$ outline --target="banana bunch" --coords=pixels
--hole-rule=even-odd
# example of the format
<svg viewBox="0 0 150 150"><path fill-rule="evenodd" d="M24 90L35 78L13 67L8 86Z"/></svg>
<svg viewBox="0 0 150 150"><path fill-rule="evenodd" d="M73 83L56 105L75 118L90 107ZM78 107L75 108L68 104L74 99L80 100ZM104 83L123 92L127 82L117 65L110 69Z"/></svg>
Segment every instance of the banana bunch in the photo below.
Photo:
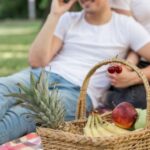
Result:
<svg viewBox="0 0 150 150"><path fill-rule="evenodd" d="M106 121L102 120L102 119L98 113L93 112L89 115L86 125L83 130L84 134L85 135L91 137L100 137L105 136L120 135L122 134L131 132L131 131L126 130L119 127L118 127L112 123L110 123Z"/></svg>

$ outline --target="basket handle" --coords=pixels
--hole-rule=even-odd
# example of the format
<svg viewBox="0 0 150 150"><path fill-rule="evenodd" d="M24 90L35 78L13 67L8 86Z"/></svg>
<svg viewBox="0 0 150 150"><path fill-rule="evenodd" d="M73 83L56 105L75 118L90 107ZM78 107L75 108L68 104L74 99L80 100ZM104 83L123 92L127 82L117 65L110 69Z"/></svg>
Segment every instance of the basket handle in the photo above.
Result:
<svg viewBox="0 0 150 150"><path fill-rule="evenodd" d="M86 119L86 99L87 89L89 82L89 81L91 77L95 72L97 69L104 65L106 65L110 63L118 63L123 64L134 70L142 80L146 91L147 108L146 125L147 128L150 128L150 88L149 83L147 79L144 74L143 74L139 68L122 59L117 58L113 58L113 59L106 60L99 63L94 66L88 73L85 78L81 87L80 93L77 106L76 115L76 119L78 120L82 120Z"/></svg>

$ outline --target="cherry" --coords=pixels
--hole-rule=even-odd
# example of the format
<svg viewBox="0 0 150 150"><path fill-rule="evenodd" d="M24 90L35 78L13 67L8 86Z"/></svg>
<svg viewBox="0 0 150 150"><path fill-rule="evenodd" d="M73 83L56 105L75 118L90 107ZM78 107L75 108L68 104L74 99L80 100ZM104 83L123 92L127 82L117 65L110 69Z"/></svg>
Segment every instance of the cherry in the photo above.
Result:
<svg viewBox="0 0 150 150"><path fill-rule="evenodd" d="M122 67L118 65L113 65L109 67L108 68L108 72L112 74L116 72L117 74L118 72L118 74L122 72Z"/></svg>
<svg viewBox="0 0 150 150"><path fill-rule="evenodd" d="M115 72L119 74L122 72L122 67L118 65L116 65L115 68Z"/></svg>
<svg viewBox="0 0 150 150"><path fill-rule="evenodd" d="M112 74L115 73L116 69L115 66L111 66L109 67L108 68L108 72Z"/></svg>

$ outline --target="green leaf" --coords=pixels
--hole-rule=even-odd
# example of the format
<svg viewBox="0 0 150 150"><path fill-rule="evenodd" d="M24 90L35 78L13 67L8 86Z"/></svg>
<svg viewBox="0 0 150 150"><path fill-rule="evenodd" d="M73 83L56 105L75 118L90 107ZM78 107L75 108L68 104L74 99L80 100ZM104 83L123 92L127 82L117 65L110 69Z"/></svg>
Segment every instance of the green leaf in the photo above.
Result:
<svg viewBox="0 0 150 150"><path fill-rule="evenodd" d="M20 84L22 83L17 83L17 85L23 92L27 94L31 94L31 92L30 88L26 87L27 86Z"/></svg>
<svg viewBox="0 0 150 150"><path fill-rule="evenodd" d="M18 93L11 93L5 96L11 96L16 98L19 104L28 109L31 110L31 114L29 113L34 119L35 120L37 124L41 124L41 126L49 127L54 129L64 122L65 108L61 101L61 97L59 91L55 86L56 84L50 83L54 86L49 90L49 84L46 72L43 69L38 80L35 80L34 74L31 72L30 78L30 82L31 82L30 86L28 87L22 84L18 83L17 86L22 90Z"/></svg>

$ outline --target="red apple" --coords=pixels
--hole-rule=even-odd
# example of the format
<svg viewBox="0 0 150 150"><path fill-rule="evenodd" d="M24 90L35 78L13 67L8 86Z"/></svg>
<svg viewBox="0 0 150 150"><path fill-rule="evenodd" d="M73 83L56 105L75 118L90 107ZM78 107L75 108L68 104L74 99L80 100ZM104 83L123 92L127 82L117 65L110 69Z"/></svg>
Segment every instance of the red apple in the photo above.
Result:
<svg viewBox="0 0 150 150"><path fill-rule="evenodd" d="M138 115L136 110L133 105L127 102L123 102L119 104L113 109L112 114L112 120L115 124L116 125L122 128L128 129L132 127L132 126L135 122L137 118Z"/></svg>

